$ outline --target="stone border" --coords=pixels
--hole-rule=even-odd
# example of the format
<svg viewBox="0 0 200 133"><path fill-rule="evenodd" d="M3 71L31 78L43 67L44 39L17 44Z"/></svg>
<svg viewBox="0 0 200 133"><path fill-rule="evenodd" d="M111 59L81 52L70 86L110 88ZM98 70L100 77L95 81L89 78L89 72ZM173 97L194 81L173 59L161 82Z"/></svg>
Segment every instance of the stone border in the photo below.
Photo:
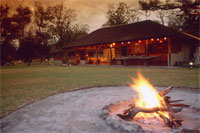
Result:
<svg viewBox="0 0 200 133"><path fill-rule="evenodd" d="M120 132L137 133L154 132L152 131L144 130L139 124L133 123L130 121L123 120L117 116L116 115L114 116L110 115L110 107L111 107L116 105L120 103L118 103L114 104L112 103L110 104L105 106L99 113L100 119L101 117L104 121L105 119L106 124L110 126L114 129L116 129L120 131ZM180 128L170 128L170 132L173 133L187 133L192 132L196 133L200 132L200 129L196 129L192 130L193 129L187 129L183 127L178 127Z"/></svg>
<svg viewBox="0 0 200 133"><path fill-rule="evenodd" d="M101 110L100 115L101 118L104 119L107 124L108 125L109 125L113 128L121 131L122 132L127 132L136 133L140 132L138 133L143 133L145 132L139 124L135 124L131 122L127 121L125 121L116 116L112 116L108 113L110 112L109 108L115 104L110 104L108 105L107 105Z"/></svg>

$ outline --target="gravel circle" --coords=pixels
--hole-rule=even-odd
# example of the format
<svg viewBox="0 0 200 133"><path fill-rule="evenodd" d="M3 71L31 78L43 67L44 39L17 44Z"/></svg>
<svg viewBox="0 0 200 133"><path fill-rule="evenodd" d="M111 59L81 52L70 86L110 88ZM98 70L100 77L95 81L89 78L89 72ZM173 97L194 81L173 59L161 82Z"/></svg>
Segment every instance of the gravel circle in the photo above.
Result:
<svg viewBox="0 0 200 133"><path fill-rule="evenodd" d="M5 117L0 120L1 132L10 132L15 133L30 132L28 133L37 132L85 132L120 132L119 130L115 129L108 125L106 123L100 116L102 109L107 105L111 103L116 103L120 101L129 100L137 94L129 87L127 86L122 86L118 87L99 87L70 92L63 93L51 96L18 110ZM200 127L200 98L198 89L194 89L174 88L169 94L174 100L183 99L185 104L191 105L190 109L183 110L183 113L185 113L189 116L184 115L185 117L189 117L197 124L188 125L188 127L195 129ZM156 87L159 91L165 89L162 87ZM190 112L192 108L193 112ZM187 119L186 121L186 127L187 125Z"/></svg>

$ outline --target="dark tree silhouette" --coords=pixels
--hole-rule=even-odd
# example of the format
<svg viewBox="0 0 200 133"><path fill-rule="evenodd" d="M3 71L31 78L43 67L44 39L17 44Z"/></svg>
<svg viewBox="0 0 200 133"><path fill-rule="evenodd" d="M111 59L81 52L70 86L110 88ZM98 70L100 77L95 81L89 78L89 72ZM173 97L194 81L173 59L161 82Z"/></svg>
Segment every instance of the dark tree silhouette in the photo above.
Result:
<svg viewBox="0 0 200 133"><path fill-rule="evenodd" d="M24 7L21 6L17 7L16 11L16 15L15 13L12 17L16 31L15 35L16 34L18 38L18 39L22 39L25 35L25 28L31 21L32 12L29 7Z"/></svg>
<svg viewBox="0 0 200 133"><path fill-rule="evenodd" d="M35 4L34 21L36 25L35 24L36 32L36 39L35 37L38 48L37 46L37 55L39 59L40 57L41 61L40 63L42 63L42 62L45 57L46 59L49 54L49 45L50 45L49 41L52 37L50 32L49 34L49 28L50 28L48 24L49 24L49 21L51 21L50 13L46 10L48 9L44 7L40 4L42 3L36 2Z"/></svg>
<svg viewBox="0 0 200 133"><path fill-rule="evenodd" d="M12 42L13 39L15 39L15 29L13 25L13 21L11 17L8 16L9 12L9 7L7 5L3 6L1 4L0 9L0 42L1 50L0 48L1 52L1 65L3 65L7 63L11 63L11 61L15 59L16 52L16 48L14 46Z"/></svg>
<svg viewBox="0 0 200 133"><path fill-rule="evenodd" d="M66 39L68 39L68 36L64 36L70 31L70 27L75 20L76 15L74 10L73 10L70 8L65 7L61 4L57 5L48 7L48 11L51 19L48 24L49 25L49 29L52 36L56 37L58 41L57 42L57 47L60 48L66 43L65 40Z"/></svg>
<svg viewBox="0 0 200 133"><path fill-rule="evenodd" d="M20 60L22 59L29 64L31 63L32 59L37 58L41 58L41 60L50 56L49 52L52 45L56 45L57 49L61 49L65 45L71 41L75 40L81 36L87 34L88 30L88 26L86 25L74 24L76 15L74 10L65 7L61 4L59 5L49 6L45 7L41 5L38 1L35 6L33 14L29 7L24 7L20 3L16 9L13 15L9 13L9 6L1 6L0 16L0 24L1 36L0 40L1 44L1 64L12 61L16 56L16 49L13 44L14 41L17 40L19 41L19 48L17 53Z"/></svg>
<svg viewBox="0 0 200 133"><path fill-rule="evenodd" d="M183 30L190 33L194 34L198 34L199 32L199 19L200 15L198 11L200 2L199 0L177 0L171 4L169 0L166 0L164 4L161 0L140 0L139 3L141 7L142 10L147 10L151 11L164 10L171 11L168 17L169 21L169 26L176 28L180 30Z"/></svg>
<svg viewBox="0 0 200 133"><path fill-rule="evenodd" d="M20 41L20 46L17 52L18 56L19 59L24 60L25 63L28 63L28 65L31 65L32 59L36 58L37 56L37 52L36 52L38 48L39 44L38 46L35 41L35 36L30 32L28 32L27 36L26 36L22 39Z"/></svg>
<svg viewBox="0 0 200 133"><path fill-rule="evenodd" d="M89 30L89 26L88 25L84 25L76 24L72 26L71 26L69 34L70 34L70 38L69 42L74 41L85 35L87 35ZM66 42L68 42L67 40Z"/></svg>
<svg viewBox="0 0 200 133"><path fill-rule="evenodd" d="M137 15L137 11L132 9L131 8L130 6L123 2L119 2L116 6L113 4L109 4L108 6L108 10L106 14L107 20L105 24L103 24L103 27L112 26L121 25L135 22L139 20L139 19Z"/></svg>
<svg viewBox="0 0 200 133"><path fill-rule="evenodd" d="M42 54L47 54L50 46L51 47L52 46L54 50L59 51L61 51L60 56L62 53L62 47L71 41L75 40L80 36L87 34L88 30L88 26L86 25L74 24L76 15L74 10L71 9L63 6L62 4L51 6L47 6L46 8L43 6L38 2L36 3L35 4L35 12L34 23L35 21L37 27L36 30L36 36L37 44L40 44L43 49L41 54L41 58L46 56ZM45 49L46 47L46 53L45 51L44 53Z"/></svg>

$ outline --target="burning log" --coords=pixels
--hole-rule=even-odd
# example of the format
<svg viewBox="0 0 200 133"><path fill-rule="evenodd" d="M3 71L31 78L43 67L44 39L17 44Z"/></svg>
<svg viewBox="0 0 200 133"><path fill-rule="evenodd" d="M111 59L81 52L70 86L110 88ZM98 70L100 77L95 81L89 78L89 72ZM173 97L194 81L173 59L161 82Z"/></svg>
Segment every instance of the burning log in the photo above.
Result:
<svg viewBox="0 0 200 133"><path fill-rule="evenodd" d="M174 119L171 120L166 117L160 113L158 113L161 119L162 118L163 119L165 124L170 127L173 128L174 127L178 127L182 125L182 120L178 120Z"/></svg>
<svg viewBox="0 0 200 133"><path fill-rule="evenodd" d="M129 120L134 118L137 114L141 112L144 113L156 113L160 116L159 117L163 119L164 123L168 126L172 128L174 127L178 127L183 124L181 124L182 120L179 120L175 119L175 117L174 113L176 113L182 111L183 108L188 107L189 107L189 105L183 104L174 104L177 102L184 101L182 100L174 100L176 101L170 100L172 98L169 96L164 96L167 94L172 90L173 86L171 86L167 88L159 93L160 96L163 97L165 106L161 107L145 108L139 107L135 107L135 106L131 104L127 107L130 107L126 110L125 110L123 114L117 114L121 119L125 120ZM162 112L163 111L168 112L168 118L160 112Z"/></svg>
<svg viewBox="0 0 200 133"><path fill-rule="evenodd" d="M123 116L122 114L118 114L116 115L125 120L133 119L139 112L148 113L152 113L160 111L168 111L168 109L166 108L160 108L156 107L152 108L142 108L137 107L133 108L130 109L126 110L125 109Z"/></svg>
<svg viewBox="0 0 200 133"><path fill-rule="evenodd" d="M181 101L185 101L183 100L178 100L170 101L169 99L169 103L180 102Z"/></svg>
<svg viewBox="0 0 200 133"><path fill-rule="evenodd" d="M178 108L172 108L173 112L176 113L181 112L183 108L184 107L180 107Z"/></svg>
<svg viewBox="0 0 200 133"><path fill-rule="evenodd" d="M169 87L159 93L160 96L162 97L166 95L167 94L172 90L173 86L169 86Z"/></svg>
<svg viewBox="0 0 200 133"><path fill-rule="evenodd" d="M172 125L169 119L160 113L159 112L159 116L163 119L165 124L170 127L172 127Z"/></svg>
<svg viewBox="0 0 200 133"><path fill-rule="evenodd" d="M183 107L188 108L189 106L190 105L182 104L170 104L170 106L175 107Z"/></svg>

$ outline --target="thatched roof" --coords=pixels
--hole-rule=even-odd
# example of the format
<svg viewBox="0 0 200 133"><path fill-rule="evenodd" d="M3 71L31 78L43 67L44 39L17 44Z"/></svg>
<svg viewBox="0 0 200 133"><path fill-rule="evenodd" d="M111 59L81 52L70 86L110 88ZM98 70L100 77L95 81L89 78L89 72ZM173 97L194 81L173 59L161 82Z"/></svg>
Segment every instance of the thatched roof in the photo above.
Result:
<svg viewBox="0 0 200 133"><path fill-rule="evenodd" d="M106 44L116 42L128 41L141 40L153 38L165 37L180 36L187 36L183 34L182 33L165 26L159 24L155 22L148 20L145 21L139 22L130 24L117 26L113 27L102 28L95 31L85 36L84 36L78 40L67 44L62 48L67 48L81 46L85 46L101 44Z"/></svg>

